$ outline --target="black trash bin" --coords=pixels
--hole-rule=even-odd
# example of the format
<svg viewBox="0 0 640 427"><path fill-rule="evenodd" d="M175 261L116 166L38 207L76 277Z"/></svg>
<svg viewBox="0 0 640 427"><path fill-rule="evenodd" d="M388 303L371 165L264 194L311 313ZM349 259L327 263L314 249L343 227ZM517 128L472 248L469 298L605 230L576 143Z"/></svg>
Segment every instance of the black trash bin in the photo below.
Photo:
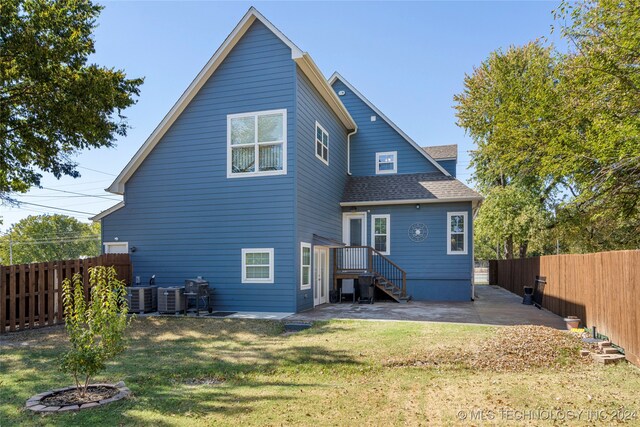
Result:
<svg viewBox="0 0 640 427"><path fill-rule="evenodd" d="M369 273L364 273L359 275L358 280L359 296L358 303L365 303L374 304L374 294L375 288L374 286L376 278L375 274Z"/></svg>

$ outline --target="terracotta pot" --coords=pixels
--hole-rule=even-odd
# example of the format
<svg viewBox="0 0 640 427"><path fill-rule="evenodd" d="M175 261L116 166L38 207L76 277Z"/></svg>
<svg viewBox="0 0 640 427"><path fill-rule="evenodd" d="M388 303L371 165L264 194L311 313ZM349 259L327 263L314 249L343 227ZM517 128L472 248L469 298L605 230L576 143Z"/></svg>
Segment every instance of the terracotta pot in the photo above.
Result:
<svg viewBox="0 0 640 427"><path fill-rule="evenodd" d="M579 327L580 323L580 319L576 317L569 317L564 319L565 323L566 321L566 326L568 330L574 329Z"/></svg>

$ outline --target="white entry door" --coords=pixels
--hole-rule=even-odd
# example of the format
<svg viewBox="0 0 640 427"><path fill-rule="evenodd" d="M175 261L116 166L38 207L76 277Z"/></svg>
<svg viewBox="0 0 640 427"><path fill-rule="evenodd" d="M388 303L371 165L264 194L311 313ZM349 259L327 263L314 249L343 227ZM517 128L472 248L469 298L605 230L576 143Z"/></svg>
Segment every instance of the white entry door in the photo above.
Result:
<svg viewBox="0 0 640 427"><path fill-rule="evenodd" d="M328 302L329 284L329 250L325 247L314 247L314 306L326 303Z"/></svg>
<svg viewBox="0 0 640 427"><path fill-rule="evenodd" d="M351 212L343 214L343 242L350 246L367 246L367 216L366 212ZM339 260L339 268L350 270L365 270L367 265L367 255L368 253L366 248L348 248L343 250L342 256Z"/></svg>

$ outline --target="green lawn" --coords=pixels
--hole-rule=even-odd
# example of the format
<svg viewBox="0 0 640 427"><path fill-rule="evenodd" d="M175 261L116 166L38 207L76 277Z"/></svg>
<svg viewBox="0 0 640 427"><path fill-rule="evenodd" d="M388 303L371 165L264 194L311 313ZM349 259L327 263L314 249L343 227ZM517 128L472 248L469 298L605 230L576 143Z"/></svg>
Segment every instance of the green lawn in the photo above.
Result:
<svg viewBox="0 0 640 427"><path fill-rule="evenodd" d="M517 422L500 413L501 408L559 410L640 410L640 370L627 364L608 367L565 360L562 368L540 368L519 372L503 373L468 368L464 362L414 364L413 360L435 360L493 339L497 328L467 325L399 322L338 321L316 324L311 330L285 336L278 322L236 320L168 318L143 318L132 322L130 348L96 380L114 382L124 380L133 393L132 399L110 404L106 407L61 415L33 415L22 408L31 395L53 388L69 385L72 381L57 370L56 359L65 348L64 329L53 328L8 335L0 338L0 426L27 425L83 425L90 426L151 425L155 426L238 425L481 425L480 421L459 420L458 411L482 410L488 425L513 425ZM200 384L214 380L222 380L222 384ZM528 424L546 424L539 420ZM637 418L628 425L640 423ZM466 412L467 417L479 415Z"/></svg>

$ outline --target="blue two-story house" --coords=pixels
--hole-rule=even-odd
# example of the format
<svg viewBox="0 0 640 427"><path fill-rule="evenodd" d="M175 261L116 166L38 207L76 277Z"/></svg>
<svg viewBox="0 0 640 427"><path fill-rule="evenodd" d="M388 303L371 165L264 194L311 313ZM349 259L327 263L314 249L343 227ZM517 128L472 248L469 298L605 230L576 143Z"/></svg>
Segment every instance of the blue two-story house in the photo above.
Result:
<svg viewBox="0 0 640 427"><path fill-rule="evenodd" d="M298 312L329 302L330 291L349 286L365 271L379 275L378 292L392 300L471 300L473 295L473 215L482 197L455 178L457 146L420 147L337 72L327 81L307 52L301 50L252 7L107 190L124 197L122 202L93 218L101 221L104 252L130 252L135 274L145 283L152 274L160 286L179 285L187 278L202 276L214 286L216 310Z"/></svg>

